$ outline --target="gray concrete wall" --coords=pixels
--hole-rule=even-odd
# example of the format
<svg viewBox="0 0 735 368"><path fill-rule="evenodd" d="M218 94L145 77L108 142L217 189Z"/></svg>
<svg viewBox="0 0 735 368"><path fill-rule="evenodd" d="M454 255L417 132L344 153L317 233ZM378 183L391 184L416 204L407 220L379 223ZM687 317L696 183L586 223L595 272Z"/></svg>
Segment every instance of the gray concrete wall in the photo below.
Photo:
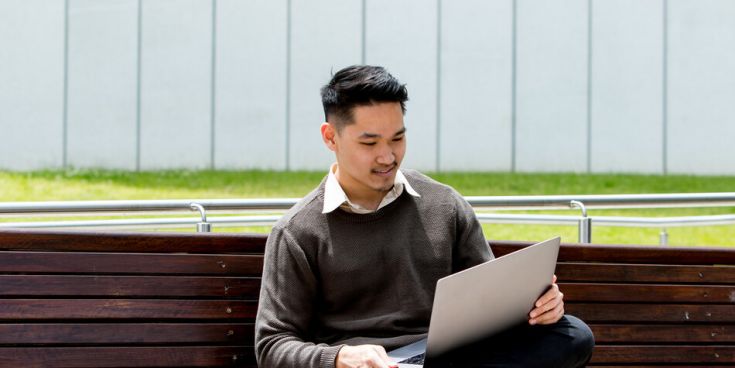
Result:
<svg viewBox="0 0 735 368"><path fill-rule="evenodd" d="M319 140L318 127L323 119L318 92L333 71L353 63L382 64L407 84L411 99L406 117L409 145L405 166L426 170L546 171L735 174L735 1L728 0L233 0L7 0L0 3L0 169L23 170L65 167L138 170L180 168L325 170L333 158Z"/></svg>

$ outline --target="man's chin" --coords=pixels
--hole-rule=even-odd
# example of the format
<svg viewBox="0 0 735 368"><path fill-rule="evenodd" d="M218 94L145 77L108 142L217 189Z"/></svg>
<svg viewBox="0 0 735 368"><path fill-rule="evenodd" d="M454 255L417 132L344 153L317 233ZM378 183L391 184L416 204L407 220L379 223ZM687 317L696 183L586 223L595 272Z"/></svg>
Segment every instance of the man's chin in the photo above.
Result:
<svg viewBox="0 0 735 368"><path fill-rule="evenodd" d="M370 177L368 181L364 181L373 191L385 193L389 191L393 188L395 180L395 173L386 176L373 173Z"/></svg>
<svg viewBox="0 0 735 368"><path fill-rule="evenodd" d="M387 183L374 186L373 189L374 190L378 192L385 194L391 190L393 189L394 184L394 180L390 180L390 183Z"/></svg>

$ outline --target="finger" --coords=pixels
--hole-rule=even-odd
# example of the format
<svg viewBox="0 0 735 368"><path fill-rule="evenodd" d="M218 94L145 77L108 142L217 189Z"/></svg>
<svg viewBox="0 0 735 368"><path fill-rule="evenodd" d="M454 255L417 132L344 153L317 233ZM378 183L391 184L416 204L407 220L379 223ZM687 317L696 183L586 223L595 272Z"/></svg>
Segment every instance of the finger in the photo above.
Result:
<svg viewBox="0 0 735 368"><path fill-rule="evenodd" d="M533 309L529 314L529 317L533 320L553 309L557 308L561 304L563 304L563 293L559 292L554 296L554 298L545 303L538 307Z"/></svg>
<svg viewBox="0 0 735 368"><path fill-rule="evenodd" d="M393 364L388 356L383 346L373 345L372 347L375 355L375 359L376 367L385 368L390 368Z"/></svg>
<svg viewBox="0 0 735 368"><path fill-rule="evenodd" d="M560 293L559 288L557 284L552 284L548 290L536 301L535 305L536 307L540 307L549 302L555 299Z"/></svg>
<svg viewBox="0 0 735 368"><path fill-rule="evenodd" d="M535 318L529 319L529 324L533 325L540 324L544 325L545 324L549 324L556 323L563 316L564 312L564 308L563 301L556 306L552 309L542 314Z"/></svg>
<svg viewBox="0 0 735 368"><path fill-rule="evenodd" d="M552 284L556 284L557 280L557 276L554 274L552 278Z"/></svg>
<svg viewBox="0 0 735 368"><path fill-rule="evenodd" d="M536 301L535 305L538 307L549 302L555 298L559 292L559 289L557 284L552 284L546 292Z"/></svg>
<svg viewBox="0 0 735 368"><path fill-rule="evenodd" d="M557 322L561 319L564 314L563 304L556 308L546 313L538 318L535 322L535 324L544 325L552 324Z"/></svg>
<svg viewBox="0 0 735 368"><path fill-rule="evenodd" d="M380 357L386 364L391 365L393 364L391 359L389 357L384 347L382 346L376 346L376 351Z"/></svg>
<svg viewBox="0 0 735 368"><path fill-rule="evenodd" d="M561 313L561 309L557 310L556 309L553 311L551 311L543 315L534 321L532 325L547 325L555 323L560 319L563 313Z"/></svg>
<svg viewBox="0 0 735 368"><path fill-rule="evenodd" d="M388 368L387 364L383 361L377 353L376 351L372 350L370 350L366 355L364 362L365 363L367 367L374 368Z"/></svg>

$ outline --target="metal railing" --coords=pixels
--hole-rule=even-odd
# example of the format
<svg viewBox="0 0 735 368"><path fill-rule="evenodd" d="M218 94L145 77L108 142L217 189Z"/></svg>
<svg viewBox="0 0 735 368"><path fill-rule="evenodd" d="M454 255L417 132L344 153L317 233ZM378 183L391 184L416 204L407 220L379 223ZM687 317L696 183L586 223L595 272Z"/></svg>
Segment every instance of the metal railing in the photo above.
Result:
<svg viewBox="0 0 735 368"><path fill-rule="evenodd" d="M212 224L227 226L270 226L279 219L280 215L261 213L287 210L297 202L300 198L283 198L279 199L215 199L169 200L97 201L25 202L10 202L0 203L0 217L14 217L56 215L88 215L144 213L166 213L180 211L199 211L199 217L85 220L0 222L0 228L85 228L176 227L196 225L198 232L210 232ZM721 225L735 224L735 215L720 215L653 218L649 217L588 216L587 209L656 208L724 207L735 207L735 192L722 193L616 195L501 196L464 197L477 210L503 210L580 209L581 216L546 215L542 214L515 214L477 213L478 219L484 223L538 224L557 225L577 225L579 242L591 243L592 235L592 225L606 226L655 227L661 228L660 243L666 244L668 237L666 229L672 227ZM246 213L248 216L207 216L211 212L223 213Z"/></svg>

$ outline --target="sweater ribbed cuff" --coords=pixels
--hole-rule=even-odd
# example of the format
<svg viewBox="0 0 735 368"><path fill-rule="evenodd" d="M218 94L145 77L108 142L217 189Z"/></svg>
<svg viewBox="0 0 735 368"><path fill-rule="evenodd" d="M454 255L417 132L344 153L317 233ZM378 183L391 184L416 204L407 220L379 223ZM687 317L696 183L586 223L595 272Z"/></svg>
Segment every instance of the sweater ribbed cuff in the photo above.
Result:
<svg viewBox="0 0 735 368"><path fill-rule="evenodd" d="M340 350L344 345L338 345L336 346L332 346L326 347L322 350L320 360L320 368L336 368L336 358Z"/></svg>

